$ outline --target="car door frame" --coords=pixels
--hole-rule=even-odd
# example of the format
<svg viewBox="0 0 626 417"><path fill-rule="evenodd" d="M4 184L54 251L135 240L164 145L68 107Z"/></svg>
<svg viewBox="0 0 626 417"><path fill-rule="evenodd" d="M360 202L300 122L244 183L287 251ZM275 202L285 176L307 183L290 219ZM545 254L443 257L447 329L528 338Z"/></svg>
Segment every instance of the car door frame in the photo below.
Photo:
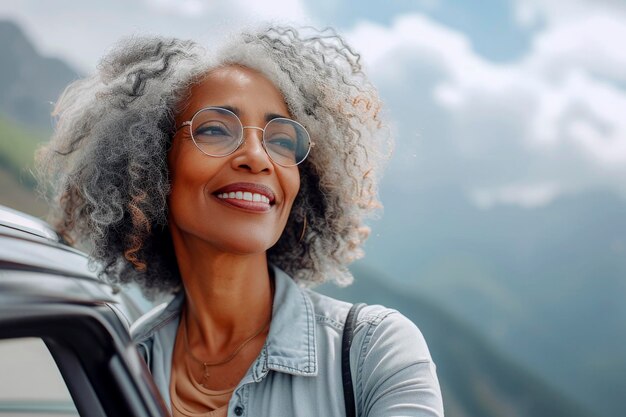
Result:
<svg viewBox="0 0 626 417"><path fill-rule="evenodd" d="M11 303L0 306L0 339L36 337L42 339L55 361L71 395L80 416L106 417L111 416L148 417L164 417L169 415L144 363L127 333L118 331L111 323L119 323L117 316L107 305L87 305L60 303L37 302Z"/></svg>

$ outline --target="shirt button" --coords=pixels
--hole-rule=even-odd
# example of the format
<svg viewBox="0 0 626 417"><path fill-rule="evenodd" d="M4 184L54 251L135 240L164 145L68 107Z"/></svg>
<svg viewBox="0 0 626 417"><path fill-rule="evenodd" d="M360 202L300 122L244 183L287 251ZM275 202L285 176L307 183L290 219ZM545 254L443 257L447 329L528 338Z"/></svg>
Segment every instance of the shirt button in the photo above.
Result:
<svg viewBox="0 0 626 417"><path fill-rule="evenodd" d="M235 415L239 416L243 415L243 413L244 409L240 406L236 406L234 409L234 411Z"/></svg>

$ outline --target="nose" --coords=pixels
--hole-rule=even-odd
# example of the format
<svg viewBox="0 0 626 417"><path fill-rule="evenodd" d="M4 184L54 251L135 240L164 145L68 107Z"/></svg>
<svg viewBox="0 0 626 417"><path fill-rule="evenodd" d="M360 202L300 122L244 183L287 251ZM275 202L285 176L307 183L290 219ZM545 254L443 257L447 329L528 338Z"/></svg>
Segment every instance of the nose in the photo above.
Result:
<svg viewBox="0 0 626 417"><path fill-rule="evenodd" d="M244 126L243 131L243 142L232 161L234 166L232 168L240 169L244 169L254 173L269 172L273 169L273 164L263 145L263 129L258 127L250 126Z"/></svg>

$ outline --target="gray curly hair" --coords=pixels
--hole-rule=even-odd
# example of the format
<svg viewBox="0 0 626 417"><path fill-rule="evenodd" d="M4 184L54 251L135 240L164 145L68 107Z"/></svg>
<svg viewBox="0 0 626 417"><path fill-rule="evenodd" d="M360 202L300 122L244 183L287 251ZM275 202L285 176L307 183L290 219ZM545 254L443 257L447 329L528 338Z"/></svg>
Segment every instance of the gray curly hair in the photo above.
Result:
<svg viewBox="0 0 626 417"><path fill-rule="evenodd" d="M149 299L180 288L180 278L167 223L168 170L166 157L174 132L174 116L184 103L189 88L211 69L230 64L242 65L259 71L271 80L283 94L292 116L306 126L316 145L306 162L300 166L301 185L285 229L277 243L268 252L268 260L287 272L299 283L309 286L329 280L345 286L353 280L347 265L363 255L361 247L370 232L363 220L378 207L377 190L380 169L389 155L392 143L389 130L380 117L381 102L376 90L366 78L358 55L333 31L271 26L244 30L229 38L221 48L209 52L193 42L157 37L133 37L122 40L101 62L95 75L70 84L60 98L54 112L58 121L51 141L37 152L40 188L51 200L51 220L66 239L87 249L94 260L102 264L101 274L114 283L137 283Z"/></svg>

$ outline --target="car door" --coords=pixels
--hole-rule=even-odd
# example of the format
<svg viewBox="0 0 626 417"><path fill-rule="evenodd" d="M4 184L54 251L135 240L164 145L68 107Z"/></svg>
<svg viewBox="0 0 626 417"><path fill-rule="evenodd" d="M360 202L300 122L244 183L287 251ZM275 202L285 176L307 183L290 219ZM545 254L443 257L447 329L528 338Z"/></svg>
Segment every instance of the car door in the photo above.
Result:
<svg viewBox="0 0 626 417"><path fill-rule="evenodd" d="M106 304L96 305L37 301L29 302L14 296L11 300L7 300L7 292L3 290L0 297L0 385L12 387L12 391L0 390L0 416L28 413L34 416L54 415L109 416L164 416L168 415L144 365L118 318ZM7 271L3 271L0 280L7 282ZM21 275L20 271L14 271L12 275Z"/></svg>
<svg viewBox="0 0 626 417"><path fill-rule="evenodd" d="M123 301L112 287L101 281L90 267L86 256L43 232L18 224L23 220L15 217L8 219L0 211L0 417L13 416L88 416L157 417L169 415L146 367L130 338Z"/></svg>

